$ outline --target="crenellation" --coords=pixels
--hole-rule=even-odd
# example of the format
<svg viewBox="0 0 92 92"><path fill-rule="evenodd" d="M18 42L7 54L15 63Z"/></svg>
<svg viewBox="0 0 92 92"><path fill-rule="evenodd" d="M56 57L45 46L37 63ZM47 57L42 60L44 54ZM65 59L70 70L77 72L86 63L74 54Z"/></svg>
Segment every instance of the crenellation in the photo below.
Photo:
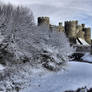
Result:
<svg viewBox="0 0 92 92"><path fill-rule="evenodd" d="M61 21L60 23L59 21L59 25L57 26L57 30L60 32L64 32L64 28Z"/></svg>
<svg viewBox="0 0 92 92"><path fill-rule="evenodd" d="M49 17L38 17L38 26L42 25L43 24L50 25L50 22Z"/></svg>

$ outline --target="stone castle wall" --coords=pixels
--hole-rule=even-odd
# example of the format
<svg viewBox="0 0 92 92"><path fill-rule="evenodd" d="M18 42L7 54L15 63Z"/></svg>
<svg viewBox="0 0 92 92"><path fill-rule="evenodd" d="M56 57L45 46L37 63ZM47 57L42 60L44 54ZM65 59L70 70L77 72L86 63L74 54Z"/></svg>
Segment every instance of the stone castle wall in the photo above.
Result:
<svg viewBox="0 0 92 92"><path fill-rule="evenodd" d="M38 17L38 26L45 24L49 26L50 30L53 30L51 31L56 30L60 32L65 32L68 38L73 39L80 38L84 39L87 43L91 44L91 28L87 28L86 29L85 24L83 24L79 25L77 20L75 21L65 21L64 25L63 27L62 22L59 22L58 26L54 25L52 25L51 26L49 17Z"/></svg>
<svg viewBox="0 0 92 92"><path fill-rule="evenodd" d="M61 21L60 23L59 21L59 24L57 28L58 31L60 32L64 32L64 28Z"/></svg>

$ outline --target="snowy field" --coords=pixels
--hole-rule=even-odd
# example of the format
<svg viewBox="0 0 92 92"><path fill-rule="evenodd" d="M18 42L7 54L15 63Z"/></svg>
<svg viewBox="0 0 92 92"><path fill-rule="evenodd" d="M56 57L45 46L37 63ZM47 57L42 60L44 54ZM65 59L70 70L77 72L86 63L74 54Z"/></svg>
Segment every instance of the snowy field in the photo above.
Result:
<svg viewBox="0 0 92 92"><path fill-rule="evenodd" d="M85 61L92 62L92 55L91 55L88 53L87 53L81 58Z"/></svg>
<svg viewBox="0 0 92 92"><path fill-rule="evenodd" d="M4 66L0 64L0 71L2 71L6 68Z"/></svg>
<svg viewBox="0 0 92 92"><path fill-rule="evenodd" d="M78 62L80 63L74 62L70 62L66 67L66 69L62 71L60 71L56 73L48 72L44 73L37 71L39 72L34 73L33 78L32 76L31 86L23 90L20 91L22 92L64 92L66 90L76 90L78 88L87 86L87 88L91 88L92 86L92 64L82 63Z"/></svg>

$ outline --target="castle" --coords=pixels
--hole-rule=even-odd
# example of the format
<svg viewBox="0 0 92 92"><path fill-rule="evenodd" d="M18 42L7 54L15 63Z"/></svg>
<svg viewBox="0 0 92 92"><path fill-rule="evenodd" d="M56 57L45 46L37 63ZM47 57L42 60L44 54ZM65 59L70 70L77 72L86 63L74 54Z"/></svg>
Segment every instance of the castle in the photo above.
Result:
<svg viewBox="0 0 92 92"><path fill-rule="evenodd" d="M52 25L51 26L49 17L38 17L38 26L40 26L44 24L46 24L49 28L49 29L53 31L54 29L60 32L65 32L66 35L69 39L71 44L76 44L76 39L80 38L87 42L89 44L91 44L91 28L89 27L85 27L85 24L83 24L79 25L78 22L79 21L65 21L64 25L64 27L60 21L58 26Z"/></svg>

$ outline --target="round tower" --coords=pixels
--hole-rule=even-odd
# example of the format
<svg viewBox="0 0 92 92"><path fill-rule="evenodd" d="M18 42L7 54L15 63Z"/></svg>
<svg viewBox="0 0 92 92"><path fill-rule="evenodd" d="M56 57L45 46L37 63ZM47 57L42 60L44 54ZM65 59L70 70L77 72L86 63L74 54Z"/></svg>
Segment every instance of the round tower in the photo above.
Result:
<svg viewBox="0 0 92 92"><path fill-rule="evenodd" d="M49 17L38 17L38 26L43 25L43 24L50 25L50 22Z"/></svg>
<svg viewBox="0 0 92 92"><path fill-rule="evenodd" d="M84 34L85 38L85 41L89 43L90 45L91 43L91 28L84 28L85 36Z"/></svg>
<svg viewBox="0 0 92 92"><path fill-rule="evenodd" d="M57 28L58 31L60 32L64 32L64 28L61 21L60 23L59 21L59 24Z"/></svg>
<svg viewBox="0 0 92 92"><path fill-rule="evenodd" d="M62 22L59 22L59 26L63 27L62 26Z"/></svg>
<svg viewBox="0 0 92 92"><path fill-rule="evenodd" d="M65 31L66 35L70 38L75 38L76 37L76 33L78 22L79 21L66 21L65 24Z"/></svg>
<svg viewBox="0 0 92 92"><path fill-rule="evenodd" d="M85 24L82 24L82 28L85 28Z"/></svg>

